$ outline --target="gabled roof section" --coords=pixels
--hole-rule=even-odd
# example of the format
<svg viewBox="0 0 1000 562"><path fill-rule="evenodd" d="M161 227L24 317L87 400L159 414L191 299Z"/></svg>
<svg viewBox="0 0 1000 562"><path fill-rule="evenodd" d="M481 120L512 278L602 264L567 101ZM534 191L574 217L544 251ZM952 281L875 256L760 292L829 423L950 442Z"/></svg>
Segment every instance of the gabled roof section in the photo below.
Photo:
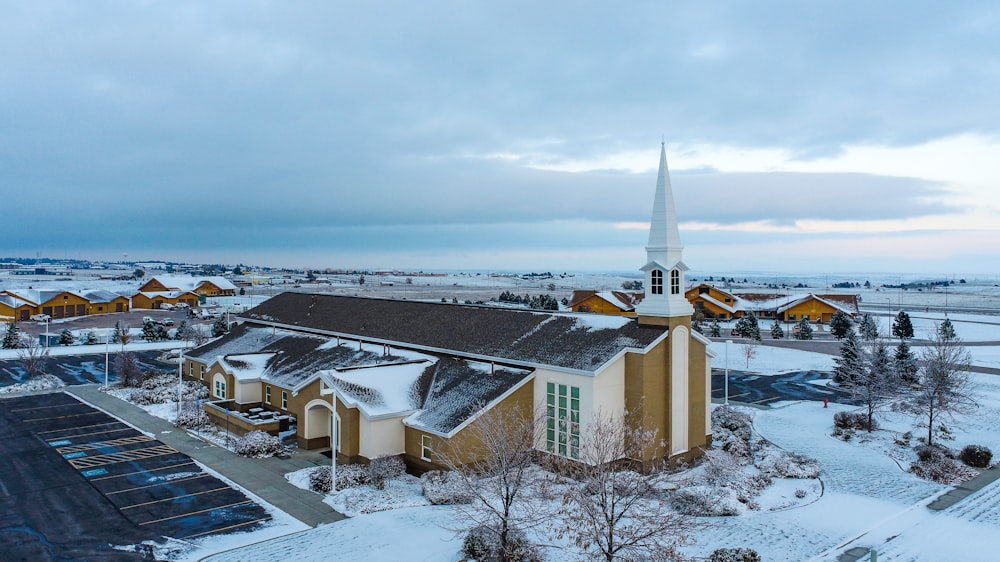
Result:
<svg viewBox="0 0 1000 562"><path fill-rule="evenodd" d="M285 292L272 298L242 315L256 323L265 323L403 346L429 352L463 356L472 359L483 359L525 366L542 365L560 369L592 373L626 349L644 349L664 335L667 329L660 326L641 326L634 320L625 321L616 327L590 325L578 315L410 301Z"/></svg>
<svg viewBox="0 0 1000 562"><path fill-rule="evenodd" d="M105 290L93 290L84 292L83 295L90 303L108 303L120 298L125 298L123 296L113 292Z"/></svg>
<svg viewBox="0 0 1000 562"><path fill-rule="evenodd" d="M595 297L602 299L624 311L630 311L634 310L634 305L642 300L644 293L632 293L620 291L575 290L568 305L571 308L588 299Z"/></svg>
<svg viewBox="0 0 1000 562"><path fill-rule="evenodd" d="M532 377L534 370L498 366L455 358L442 358L425 370L420 382L424 388L418 390L422 398L422 410L404 419L406 425L441 435L449 436L484 410L489 405Z"/></svg>
<svg viewBox="0 0 1000 562"><path fill-rule="evenodd" d="M223 277L219 276L198 277L178 275L153 276L144 286L154 280L170 290L177 291L193 291L208 281L220 289L231 290L237 288L230 281Z"/></svg>
<svg viewBox="0 0 1000 562"><path fill-rule="evenodd" d="M688 271L691 269L682 261L678 261L669 266L665 265L660 260L651 260L639 269L645 272L655 269L659 269L663 271L668 271L674 269L678 269L682 271Z"/></svg>
<svg viewBox="0 0 1000 562"><path fill-rule="evenodd" d="M700 299L710 303L732 314L736 312L736 308L732 306L722 302L717 299L713 298L710 294L706 293L696 296Z"/></svg>
<svg viewBox="0 0 1000 562"><path fill-rule="evenodd" d="M797 299L782 306L778 307L777 312L783 312L800 304L812 300L817 300L835 309L849 314L853 314L856 312L849 309L845 304L832 301L814 294L810 294Z"/></svg>

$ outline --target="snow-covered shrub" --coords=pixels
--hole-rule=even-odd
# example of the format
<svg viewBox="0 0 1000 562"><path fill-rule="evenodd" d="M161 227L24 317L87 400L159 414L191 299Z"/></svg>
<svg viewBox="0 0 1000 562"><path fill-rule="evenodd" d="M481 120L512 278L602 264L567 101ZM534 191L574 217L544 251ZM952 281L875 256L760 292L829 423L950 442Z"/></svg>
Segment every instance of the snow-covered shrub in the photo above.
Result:
<svg viewBox="0 0 1000 562"><path fill-rule="evenodd" d="M421 479L423 493L427 500L436 505L446 504L469 503L472 499L469 489L461 475L451 471L444 472L435 470L422 474Z"/></svg>
<svg viewBox="0 0 1000 562"><path fill-rule="evenodd" d="M869 427L869 420L867 415L859 412L856 413L841 411L834 414L834 426L843 429L854 429L872 431L878 429L878 425L874 417L871 421Z"/></svg>
<svg viewBox="0 0 1000 562"><path fill-rule="evenodd" d="M177 423L181 427L198 430L206 428L211 425L211 421L209 417L206 413L203 408L199 408L196 403L187 402L183 404Z"/></svg>
<svg viewBox="0 0 1000 562"><path fill-rule="evenodd" d="M712 410L713 440L715 447L729 453L738 459L743 459L744 464L748 461L752 453L751 441L753 437L751 419L749 415L727 406L722 406Z"/></svg>
<svg viewBox="0 0 1000 562"><path fill-rule="evenodd" d="M401 457L393 455L384 455L371 460L368 466L368 475L369 483L377 489L383 489L387 480L398 477L405 473L406 467L404 462Z"/></svg>
<svg viewBox="0 0 1000 562"><path fill-rule="evenodd" d="M713 551L708 559L709 562L761 562L761 558L755 550L748 548L720 548Z"/></svg>
<svg viewBox="0 0 1000 562"><path fill-rule="evenodd" d="M710 486L726 488L734 492L739 502L748 504L767 487L771 484L771 478L765 473L750 473L745 470L738 459L724 451L710 450L704 455L703 471L705 483Z"/></svg>
<svg viewBox="0 0 1000 562"><path fill-rule="evenodd" d="M972 469L956 462L952 453L945 448L936 446L924 446L917 449L918 460L910 465L910 471L921 478L945 484L953 484L962 482L974 477L977 473Z"/></svg>
<svg viewBox="0 0 1000 562"><path fill-rule="evenodd" d="M321 467L316 467L309 472L309 489L316 492L323 493L328 493L332 490L331 485L332 480L331 475L331 467L327 466L323 466Z"/></svg>
<svg viewBox="0 0 1000 562"><path fill-rule="evenodd" d="M961 450L960 459L968 466L979 468L984 468L988 467L992 458L992 453L990 449L984 446L978 445L968 445Z"/></svg>
<svg viewBox="0 0 1000 562"><path fill-rule="evenodd" d="M797 498L801 499L806 497L808 495L807 494L806 490L802 489L796 489L794 494L796 498Z"/></svg>
<svg viewBox="0 0 1000 562"><path fill-rule="evenodd" d="M763 472L775 478L815 478L821 473L821 466L819 462L806 456L777 449L768 449L754 465Z"/></svg>
<svg viewBox="0 0 1000 562"><path fill-rule="evenodd" d="M178 383L176 375L169 373L154 373L145 377L139 385L130 394L128 400L133 403L140 405L162 404L176 402L177 396ZM198 399L208 399L208 390L203 384L193 381L182 381L181 386L182 400L194 402Z"/></svg>
<svg viewBox="0 0 1000 562"><path fill-rule="evenodd" d="M347 465L343 466L338 466L336 476L337 489L339 490L368 484L368 479L369 473L368 468L362 465Z"/></svg>
<svg viewBox="0 0 1000 562"><path fill-rule="evenodd" d="M674 509L683 514L694 516L726 516L739 515L743 510L742 504L738 500L736 491L729 488L697 485L685 487L678 490L673 494L672 503Z"/></svg>
<svg viewBox="0 0 1000 562"><path fill-rule="evenodd" d="M284 447L279 438L259 430L255 430L249 432L235 442L234 450L238 454L245 457L256 458L264 458L283 453Z"/></svg>
<svg viewBox="0 0 1000 562"><path fill-rule="evenodd" d="M501 557L498 531L485 526L478 526L469 530L463 542L463 554L480 562L491 562L502 560L521 562L539 562L541 558L536 547L529 542L525 534L517 528L508 530L507 547L505 555Z"/></svg>

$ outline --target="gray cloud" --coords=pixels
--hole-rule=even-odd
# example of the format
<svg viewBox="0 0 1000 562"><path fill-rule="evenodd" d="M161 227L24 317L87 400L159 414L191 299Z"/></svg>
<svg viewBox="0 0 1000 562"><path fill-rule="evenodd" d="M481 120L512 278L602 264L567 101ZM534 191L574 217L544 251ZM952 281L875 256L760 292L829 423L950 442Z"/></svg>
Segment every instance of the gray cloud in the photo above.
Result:
<svg viewBox="0 0 1000 562"><path fill-rule="evenodd" d="M527 169L474 155L525 151L539 146L557 158L581 158L654 145L663 133L671 142L791 147L804 159L835 153L847 142L914 143L965 130L995 135L999 130L996 12L990 3L955 5L847 2L827 5L669 5L657 2L589 7L515 2L498 6L446 3L100 2L0 3L0 176L9 231L4 244L13 249L62 248L107 242L113 246L300 245L324 236L390 244L402 237L416 245L494 244L505 224L546 225L577 219L589 223L647 220L653 176L614 173L568 174ZM727 222L805 218L894 218L941 211L925 203L940 187L911 179L853 175L751 174L692 174L674 176L682 219ZM610 234L589 227L555 239L598 241ZM377 225L411 225L405 236L392 228L364 233ZM875 192L893 205L860 204ZM706 204L718 197L730 202L728 206Z"/></svg>

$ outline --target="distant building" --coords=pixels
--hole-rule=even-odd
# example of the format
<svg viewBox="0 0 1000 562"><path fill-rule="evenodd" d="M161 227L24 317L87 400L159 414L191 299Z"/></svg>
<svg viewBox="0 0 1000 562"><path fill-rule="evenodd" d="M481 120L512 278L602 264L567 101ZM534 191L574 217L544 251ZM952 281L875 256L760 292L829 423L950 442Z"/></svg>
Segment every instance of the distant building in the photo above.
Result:
<svg viewBox="0 0 1000 562"><path fill-rule="evenodd" d="M159 293L175 291L181 291L192 292L202 297L217 296L235 296L238 288L226 278L219 276L200 277L188 276L166 275L168 276L155 276L138 288L140 293Z"/></svg>
<svg viewBox="0 0 1000 562"><path fill-rule="evenodd" d="M695 309L699 311L707 318L727 320L741 317L750 312L762 319L775 319L781 321L798 321L804 318L811 321L829 322L834 314L841 310L852 318L859 312L857 295L849 294L821 294L791 295L767 293L754 293L734 294L709 284L703 283L687 290L685 296Z"/></svg>
<svg viewBox="0 0 1000 562"><path fill-rule="evenodd" d="M574 312L585 312L604 314L614 314L626 316L636 316L635 307L642 299L645 293L639 292L611 291L575 290L568 304L569 308Z"/></svg>

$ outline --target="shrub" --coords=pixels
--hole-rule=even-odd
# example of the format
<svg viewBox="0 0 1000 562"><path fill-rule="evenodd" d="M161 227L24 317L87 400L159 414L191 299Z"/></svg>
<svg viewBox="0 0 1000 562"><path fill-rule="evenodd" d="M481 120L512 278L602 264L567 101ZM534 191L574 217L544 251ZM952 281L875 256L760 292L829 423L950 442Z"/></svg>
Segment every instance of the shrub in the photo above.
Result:
<svg viewBox="0 0 1000 562"><path fill-rule="evenodd" d="M675 510L685 515L698 516L726 516L739 515L742 511L742 507L737 497L737 493L733 489L705 486L689 486L678 490L673 494L672 504Z"/></svg>
<svg viewBox="0 0 1000 562"><path fill-rule="evenodd" d="M317 467L309 473L309 486L310 490L321 493L329 493L331 490L331 468L327 466L320 467Z"/></svg>
<svg viewBox="0 0 1000 562"><path fill-rule="evenodd" d="M802 489L796 489L794 494L796 498L797 498L801 499L806 497L808 495L807 494L806 490Z"/></svg>
<svg viewBox="0 0 1000 562"><path fill-rule="evenodd" d="M535 546L529 542L525 534L517 528L508 530L507 548L504 556L500 556L499 531L486 526L478 526L470 529L463 542L463 554L480 562L491 562L502 560L517 562L539 562L541 558Z"/></svg>
<svg viewBox="0 0 1000 562"><path fill-rule="evenodd" d="M253 458L264 458L283 453L284 447L279 438L259 430L255 430L247 433L236 441L234 448L235 452L242 456Z"/></svg>
<svg viewBox="0 0 1000 562"><path fill-rule="evenodd" d="M747 548L719 548L712 552L708 560L710 562L761 562L761 558L755 550Z"/></svg>
<svg viewBox="0 0 1000 562"><path fill-rule="evenodd" d="M854 413L842 411L834 414L834 426L843 429L856 429L870 431L878 430L878 424L873 417L869 428L869 421L867 415L863 413Z"/></svg>
<svg viewBox="0 0 1000 562"><path fill-rule="evenodd" d="M421 476L423 493L427 500L436 505L447 504L459 504L470 503L473 499L461 475L451 471L429 471Z"/></svg>
<svg viewBox="0 0 1000 562"><path fill-rule="evenodd" d="M815 478L821 473L821 466L819 462L806 456L781 450L774 449L767 452L756 464L757 468L769 476L780 478Z"/></svg>
<svg viewBox="0 0 1000 562"><path fill-rule="evenodd" d="M198 408L196 404L188 402L184 402L182 409L177 421L179 426L190 429L204 429L211 425L211 421L203 408Z"/></svg>
<svg viewBox="0 0 1000 562"><path fill-rule="evenodd" d="M368 466L368 479L370 484L377 489L383 489L387 480L400 476L405 473L406 468L402 457L391 455L377 457L370 462Z"/></svg>
<svg viewBox="0 0 1000 562"><path fill-rule="evenodd" d="M992 458L992 453L990 449L984 446L978 445L968 445L961 450L960 455L961 461L968 466L979 468L984 468L988 467Z"/></svg>
<svg viewBox="0 0 1000 562"><path fill-rule="evenodd" d="M917 449L918 461L911 464L910 471L921 478L945 484L953 484L964 481L976 475L975 471L956 462L953 453L945 448L937 446L924 446Z"/></svg>
<svg viewBox="0 0 1000 562"><path fill-rule="evenodd" d="M348 488L361 486L369 483L368 477L369 473L368 468L362 465L347 465L343 466L338 466L336 478L337 489L340 490Z"/></svg>

